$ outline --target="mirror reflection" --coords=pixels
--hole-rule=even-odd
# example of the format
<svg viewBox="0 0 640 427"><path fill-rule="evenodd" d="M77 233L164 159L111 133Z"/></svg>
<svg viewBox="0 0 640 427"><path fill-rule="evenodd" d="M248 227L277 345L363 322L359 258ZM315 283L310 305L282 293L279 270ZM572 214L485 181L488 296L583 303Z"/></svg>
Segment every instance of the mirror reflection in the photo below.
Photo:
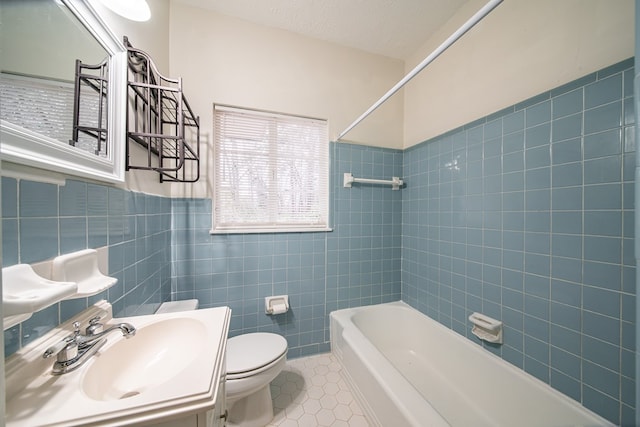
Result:
<svg viewBox="0 0 640 427"><path fill-rule="evenodd" d="M3 58L0 76L0 95L3 107L0 111L0 119L13 125L52 139L61 144L72 146L101 157L108 157L107 136L107 94L109 54L94 37L63 3L53 0L1 0L0 5L0 15L2 19L2 35L0 43Z"/></svg>

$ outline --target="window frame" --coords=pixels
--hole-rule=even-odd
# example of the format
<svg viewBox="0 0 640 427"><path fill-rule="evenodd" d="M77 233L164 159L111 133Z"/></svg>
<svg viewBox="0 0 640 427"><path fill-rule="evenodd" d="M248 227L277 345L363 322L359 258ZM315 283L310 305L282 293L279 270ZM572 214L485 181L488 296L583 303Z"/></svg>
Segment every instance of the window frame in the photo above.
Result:
<svg viewBox="0 0 640 427"><path fill-rule="evenodd" d="M314 232L322 232L333 231L330 227L330 196L329 192L330 182L330 141L328 135L328 121L324 119L257 109L221 104L213 104L213 136L212 140L213 162L213 197L211 234L236 234L269 233ZM285 223L279 223L275 221L264 223L231 224L227 223L220 224L217 217L218 207L216 203L220 190L218 181L219 157L221 153L216 115L219 111L236 113L249 115L252 119L257 120L262 116L272 125L281 121L285 123L290 119L292 127L295 122L310 121L322 124L324 128L321 140L323 147L320 149L325 151L323 158L319 159L321 168L326 169L319 172L325 177L318 187L325 198L319 202L318 216L321 220L317 224L307 223L302 223L298 225L293 222ZM279 174L273 172L278 170L275 165L281 157L276 156L276 137L268 138L269 150L268 160L271 179L268 187L277 186L277 181L272 177ZM270 192L268 198L271 215L277 215L274 205L279 192Z"/></svg>

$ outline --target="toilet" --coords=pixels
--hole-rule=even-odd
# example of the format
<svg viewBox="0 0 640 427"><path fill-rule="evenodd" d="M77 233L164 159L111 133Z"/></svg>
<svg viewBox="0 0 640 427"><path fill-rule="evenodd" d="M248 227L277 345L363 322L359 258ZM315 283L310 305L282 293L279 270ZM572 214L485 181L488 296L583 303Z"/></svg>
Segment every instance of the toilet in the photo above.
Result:
<svg viewBox="0 0 640 427"><path fill-rule="evenodd" d="M285 338L278 334L258 332L240 335L227 339L227 345L226 362L227 366L227 378L225 383L226 395L226 405L228 413L227 426L232 427L263 427L273 419L273 409L269 384L282 370L286 364L286 357L288 346ZM198 309L198 299L190 300L174 301L162 303L157 310L156 314L171 313Z"/></svg>
<svg viewBox="0 0 640 427"><path fill-rule="evenodd" d="M271 421L274 415L269 384L282 370L286 364L287 342L285 338L277 334L260 332L240 335L227 339L227 362L226 401L228 412L228 426L255 427L263 427Z"/></svg>

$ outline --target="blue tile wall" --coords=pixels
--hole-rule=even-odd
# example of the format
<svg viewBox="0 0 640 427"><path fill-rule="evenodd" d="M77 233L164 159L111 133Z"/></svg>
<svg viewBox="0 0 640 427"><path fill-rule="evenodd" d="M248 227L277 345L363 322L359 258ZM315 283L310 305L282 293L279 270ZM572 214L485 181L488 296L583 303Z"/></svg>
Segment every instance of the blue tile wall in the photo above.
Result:
<svg viewBox="0 0 640 427"><path fill-rule="evenodd" d="M408 187L402 191L402 299L443 324L481 344L470 332L467 316L475 310L504 321L505 345L499 346L481 343L486 349L521 368L617 424L633 425L635 413L635 289L633 172L635 153L633 97L633 60L625 61L404 151L404 175Z"/></svg>
<svg viewBox="0 0 640 427"><path fill-rule="evenodd" d="M114 315L125 316L152 313L159 303L170 299L171 285L170 243L171 205L170 199L68 179L64 185L59 185L2 177L2 250L4 267L21 263L34 263L51 259L59 255L84 249L109 246L109 274L118 278L118 284L94 297L63 301L37 313L21 324L4 331L5 355L9 355L63 322L71 318L98 300L106 299L113 305Z"/></svg>
<svg viewBox="0 0 640 427"><path fill-rule="evenodd" d="M332 154L332 186L331 199L334 232L327 235L327 311L399 300L401 293L402 190L393 191L390 186L363 184L353 184L352 188L345 188L343 184L344 172L351 172L355 178L389 179L402 176L403 151L358 146L347 144L334 144Z"/></svg>
<svg viewBox="0 0 640 427"><path fill-rule="evenodd" d="M342 187L342 173L351 171L355 176L384 179L402 175L402 151L335 143L330 146L332 163L331 220L334 232L231 235L211 235L211 199L168 199L70 179L64 186L2 178L3 242L4 266L42 261L76 250L109 246L109 272L120 280L115 287L90 299L66 301L42 312L23 323L5 332L5 354L11 354L32 339L71 317L99 299L105 298L113 304L116 316L151 313L160 302L172 299L198 298L202 308L224 305L232 307L231 335L256 331L273 331L283 334L289 342L291 357L329 351L328 312L340 308L399 300L401 283L401 191L393 191L388 187L356 185L351 189ZM292 310L284 316L267 316L264 312L264 296L289 294Z"/></svg>
<svg viewBox="0 0 640 427"><path fill-rule="evenodd" d="M354 145L331 143L331 214L332 232L210 235L212 200L198 199L173 199L172 204L172 253L173 275L172 286L174 299L198 298L202 308L225 305L232 308L230 335L260 331L276 332L286 337L289 345L289 357L295 357L329 350L329 332L328 313L339 308L399 300L401 283L401 191L392 191L390 187L355 186L351 189L343 188L342 174L347 171L361 177L385 179L402 175L402 151ZM264 297L282 294L289 294L291 309L286 315L270 316L264 313Z"/></svg>

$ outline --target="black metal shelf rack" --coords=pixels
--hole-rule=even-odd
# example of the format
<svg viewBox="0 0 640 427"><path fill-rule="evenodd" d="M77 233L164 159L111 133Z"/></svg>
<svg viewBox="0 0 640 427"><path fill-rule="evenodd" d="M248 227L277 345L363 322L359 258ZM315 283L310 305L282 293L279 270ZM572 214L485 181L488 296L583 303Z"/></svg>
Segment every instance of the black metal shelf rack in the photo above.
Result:
<svg viewBox="0 0 640 427"><path fill-rule="evenodd" d="M97 65L86 64L77 59L75 65L74 102L72 134L69 144L91 152L97 156L107 157L109 148L107 143L108 125L108 98L107 94L108 80L108 59Z"/></svg>
<svg viewBox="0 0 640 427"><path fill-rule="evenodd" d="M159 173L160 182L195 182L199 179L200 153L200 132L199 117L195 115L183 94L181 78L174 79L168 78L159 73L151 58L147 53L132 46L127 37L123 37L128 56L126 169L154 170ZM133 154L132 141L142 148L144 153ZM137 160L140 164L134 164L134 156Z"/></svg>

